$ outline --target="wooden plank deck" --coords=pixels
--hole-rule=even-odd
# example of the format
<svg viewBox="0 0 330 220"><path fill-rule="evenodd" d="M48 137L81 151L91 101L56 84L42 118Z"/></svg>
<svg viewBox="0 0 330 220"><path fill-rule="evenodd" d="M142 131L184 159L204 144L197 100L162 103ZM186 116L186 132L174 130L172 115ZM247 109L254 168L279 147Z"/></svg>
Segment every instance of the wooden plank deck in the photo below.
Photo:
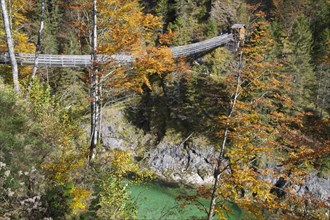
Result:
<svg viewBox="0 0 330 220"><path fill-rule="evenodd" d="M234 41L232 34L224 34L219 36L196 43L180 46L170 48L175 58L185 56L189 56L200 53L205 52ZM91 55L63 55L43 54L39 54L37 66L48 67L88 67L92 65L92 59ZM134 62L134 58L128 53L127 54L121 53L123 54L105 55L99 55L98 59L100 63L106 63L110 61L115 62L121 64L129 64ZM18 65L22 65L33 66L34 64L35 54L20 53L16 53L16 56ZM8 53L2 53L0 56L0 64L6 64L10 65L10 59Z"/></svg>

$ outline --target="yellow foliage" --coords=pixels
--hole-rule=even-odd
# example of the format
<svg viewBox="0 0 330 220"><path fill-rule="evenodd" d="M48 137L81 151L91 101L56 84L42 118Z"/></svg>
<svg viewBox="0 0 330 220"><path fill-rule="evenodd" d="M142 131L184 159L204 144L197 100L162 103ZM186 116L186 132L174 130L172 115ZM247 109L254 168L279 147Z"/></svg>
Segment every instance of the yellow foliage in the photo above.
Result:
<svg viewBox="0 0 330 220"><path fill-rule="evenodd" d="M64 184L71 181L79 176L80 174L81 169L85 167L86 165L86 154L77 152L75 152L68 150L67 153L64 149L61 156L57 156L53 158L50 162L47 162L41 165L41 167L49 172L49 176L48 177L53 180L57 184Z"/></svg>
<svg viewBox="0 0 330 220"><path fill-rule="evenodd" d="M141 5L140 7L138 0L129 0L125 1L117 0L107 0L98 2L99 19L98 28L103 33L99 37L99 53L110 54L121 52L134 51L143 47L147 44L153 43L154 37L156 37L154 30L162 26L160 18L149 14L143 15Z"/></svg>
<svg viewBox="0 0 330 220"><path fill-rule="evenodd" d="M28 35L24 31L24 25L29 22L25 15L27 12L33 5L32 1L22 0L12 0L11 4L7 4L7 7L12 7L9 9L12 13L10 13L12 25L12 33L14 41L14 49L16 53L33 53L35 50L35 46L30 40ZM3 26L2 16L0 16L0 36L4 36L0 38L0 52L8 52L7 45L5 35L5 30ZM23 78L31 73L31 67L20 67L20 76ZM2 73L10 72L12 70L5 66L1 66L0 69Z"/></svg>
<svg viewBox="0 0 330 220"><path fill-rule="evenodd" d="M88 189L78 188L74 187L71 191L70 194L71 199L72 197L72 203L71 201L70 206L73 211L73 212L75 215L82 211L86 211L88 206L88 202L90 198L91 194L91 193Z"/></svg>
<svg viewBox="0 0 330 220"><path fill-rule="evenodd" d="M10 11L12 12L11 14L12 28L12 32L14 40L15 52L22 52L26 53L30 52L34 52L35 48L35 46L30 42L29 41L29 36L25 33L23 32L24 28L24 25L27 21L25 14L27 11L31 6L32 5L25 0L14 0L11 5L7 4L7 8L11 6ZM0 38L0 51L3 52L7 51L6 39L4 38ZM0 28L0 36L4 36L5 35L4 28ZM0 19L1 26L3 25L2 16Z"/></svg>
<svg viewBox="0 0 330 220"><path fill-rule="evenodd" d="M221 123L229 126L228 142L224 154L228 159L219 167L224 167L228 163L229 168L221 174L221 183L218 189L219 195L225 199L233 202L259 219L263 219L263 210L276 211L281 210L287 210L288 206L299 205L299 196L294 195L293 185L302 183L305 172L295 164L282 163L281 171L265 169L265 165L260 163L260 159L266 155L268 159L281 163L279 152L286 145L291 150L284 152L289 161L296 161L304 155L311 155L315 152L304 144L299 144L300 132L292 128L292 124L301 125L301 116L290 115L286 112L292 110L293 103L289 96L291 79L282 75L276 60L268 60L264 57L270 52L273 43L270 39L269 24L265 21L260 21L255 24L256 31L251 36L251 41L243 49L244 67L239 71L242 83L238 86L239 94L232 115L219 117ZM274 184L261 178L266 176L270 179L280 179L289 180L292 185L286 185L281 193L274 192ZM228 83L229 86L228 90L229 94L235 94L236 87L235 83ZM221 205L217 212L220 217L224 215ZM235 82L232 76L228 78L229 82ZM308 167L307 159L301 165ZM280 194L285 194L285 202ZM225 132L218 132L223 136Z"/></svg>
<svg viewBox="0 0 330 220"><path fill-rule="evenodd" d="M162 26L161 18L153 15L143 13L143 9L138 0L105 0L97 2L98 17L97 28L99 33L98 38L98 49L97 53L102 54L131 53L136 60L133 69L117 65L114 62L110 61L99 69L114 69L114 71L109 80L109 86L136 90L134 91L143 92L142 85L147 85L150 89L153 85L149 80L149 76L155 74L160 74L173 70L175 65L171 51L166 46L156 47L154 45ZM173 34L169 33L161 38L163 43L168 43Z"/></svg>
<svg viewBox="0 0 330 220"><path fill-rule="evenodd" d="M152 179L153 178L153 174L152 173L148 171L146 172L140 169L136 163L132 160L132 156L129 152L121 150L115 149L117 150L111 150L113 151L107 153L103 153L99 159L100 162L102 162L101 166L106 167L110 165L112 174L115 174L115 176L120 177L124 176L128 173L133 173L136 175L136 179L134 180L138 181L142 180L146 178L148 179Z"/></svg>

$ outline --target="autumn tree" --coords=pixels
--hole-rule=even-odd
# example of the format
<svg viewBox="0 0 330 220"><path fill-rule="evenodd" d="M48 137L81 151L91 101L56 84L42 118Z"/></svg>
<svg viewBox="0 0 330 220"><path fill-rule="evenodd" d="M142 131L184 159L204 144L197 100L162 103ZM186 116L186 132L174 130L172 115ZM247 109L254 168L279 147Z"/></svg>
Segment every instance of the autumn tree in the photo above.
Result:
<svg viewBox="0 0 330 220"><path fill-rule="evenodd" d="M173 64L172 55L169 49L165 47L155 47L154 44L157 36L155 31L159 30L161 26L160 18L154 16L150 14L144 14L138 1L132 0L123 2L114 0L108 0L110 1L94 2L98 9L97 33L101 33L97 40L97 50L95 49L93 53L112 55L112 54L125 53L130 52L132 58L136 60L133 69L118 65L115 60L109 60L107 64L100 66L96 57L94 59L94 72L97 64L99 73L91 73L90 82L92 86L91 91L97 92L90 95L92 106L92 113L91 134L93 138L90 147L90 157L92 158L95 153L95 147L99 141L100 127L101 125L102 87L105 82L110 86L130 88L141 92L141 86L144 84L151 87L148 76L154 74L160 74L173 68ZM95 48L96 38L95 29L94 30L94 44L93 48ZM94 24L94 28L96 28L96 24Z"/></svg>
<svg viewBox="0 0 330 220"><path fill-rule="evenodd" d="M9 52L10 57L12 64L12 75L15 91L18 92L19 90L19 70L17 66L16 59L14 55L15 52L31 52L34 47L32 43L28 42L29 37L24 31L24 24L28 19L26 15L27 11L30 10L33 3L29 1L28 2L22 1L7 1L3 0L1 3L2 8L1 25L3 25L0 31L1 36L7 36L4 38L0 38L0 52ZM29 72L29 68L20 68L22 76ZM8 72L8 67L1 67L4 73Z"/></svg>
<svg viewBox="0 0 330 220"><path fill-rule="evenodd" d="M19 91L18 72L17 62L16 59L14 51L13 38L12 39L11 29L9 21L8 9L7 8L6 2L7 1L3 0L1 2L2 13L3 17L3 21L6 33L7 43L9 53L12 67L13 82L14 84L15 92L18 93Z"/></svg>
<svg viewBox="0 0 330 220"><path fill-rule="evenodd" d="M215 181L209 215L210 220L214 213L214 208L219 217L224 217L224 211L228 209L228 201L234 202L251 214L261 219L264 215L263 210L267 210L288 216L300 216L303 212L303 207L298 205L302 199L297 195L295 186L302 184L301 179L304 175L303 169L299 169L292 163L282 163L288 159L310 151L310 147L297 145L291 140L299 127L301 120L299 114L292 114L294 104L290 97L291 76L282 74L283 65L270 57L273 41L270 36L270 27L268 22L262 19L263 13L257 13L258 22L254 24L253 32L247 46L242 49L242 59L233 73L228 76L228 91L231 95L231 101L228 105L228 114L219 117L224 129L219 133L223 139L220 148L220 154L214 171ZM220 197L217 208L215 206L217 197ZM271 179L279 180L275 184ZM312 213L304 213L308 215Z"/></svg>

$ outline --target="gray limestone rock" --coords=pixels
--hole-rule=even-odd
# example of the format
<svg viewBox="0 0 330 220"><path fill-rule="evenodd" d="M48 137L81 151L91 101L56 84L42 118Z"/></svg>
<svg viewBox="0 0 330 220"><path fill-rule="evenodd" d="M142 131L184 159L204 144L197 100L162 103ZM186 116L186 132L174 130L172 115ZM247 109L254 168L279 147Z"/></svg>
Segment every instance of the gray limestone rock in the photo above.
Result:
<svg viewBox="0 0 330 220"><path fill-rule="evenodd" d="M143 133L123 119L123 113L119 112L108 114L107 119L107 125L102 127L103 144L106 149L118 149L130 151L136 157L140 158L139 160L146 169L150 169L154 171L159 179L166 182L190 185L199 185L212 184L214 180L213 175L214 166L212 162L218 155L215 150L214 146L205 143L203 138L194 138L189 139L189 145L184 143L180 143L180 140L175 143L169 138L164 138L160 143L156 144L152 135ZM302 195L311 194L317 198L330 203L330 180L323 178L311 173L305 180L305 184L296 192ZM267 176L261 178L275 184L278 180ZM279 168L270 163L266 165L267 168L274 169L280 172Z"/></svg>

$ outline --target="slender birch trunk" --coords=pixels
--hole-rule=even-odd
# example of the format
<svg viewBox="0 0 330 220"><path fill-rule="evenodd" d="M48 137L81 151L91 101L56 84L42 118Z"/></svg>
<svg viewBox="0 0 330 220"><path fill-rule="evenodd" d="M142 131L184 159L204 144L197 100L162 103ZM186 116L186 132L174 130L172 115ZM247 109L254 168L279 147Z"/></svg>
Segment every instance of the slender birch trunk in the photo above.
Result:
<svg viewBox="0 0 330 220"><path fill-rule="evenodd" d="M12 29L12 1L10 0L6 1L8 2L7 5L9 21L10 28Z"/></svg>
<svg viewBox="0 0 330 220"><path fill-rule="evenodd" d="M13 81L14 85L14 89L16 93L19 93L20 87L19 89L18 72L18 68L14 50L14 45L13 38L11 33L11 29L9 19L6 3L6 0L1 0L1 4L3 20L4 25L5 29L7 44L9 54L11 62L12 70Z"/></svg>
<svg viewBox="0 0 330 220"><path fill-rule="evenodd" d="M214 170L214 177L215 179L213 188L212 193L211 201L208 216L208 220L211 220L214 214L216 203L216 201L219 195L218 194L218 190L220 183L221 177L221 173L225 171L226 170L221 170L221 165L225 156L226 147L228 136L230 125L227 121L226 125L222 143L220 150L220 152L217 164ZM241 78L242 60L242 51L240 54L239 69L237 73L236 81L235 90L233 97L231 101L231 106L228 113L227 118L228 119L232 118L233 112L236 106L237 99L240 91L239 92Z"/></svg>
<svg viewBox="0 0 330 220"><path fill-rule="evenodd" d="M90 103L91 113L91 123L90 140L89 159L90 163L95 157L96 151L96 147L99 141L99 137L100 137L99 133L100 115L100 107L99 102L100 98L98 80L98 76L97 71L98 73L97 52L97 8L96 3L97 5L97 0L93 0L93 26L92 49L92 56L93 66L91 71L90 72L90 95L91 99Z"/></svg>
<svg viewBox="0 0 330 220"><path fill-rule="evenodd" d="M45 5L45 0L42 0L41 3L41 11L40 24L38 32L38 37L36 46L35 57L34 64L32 72L30 79L28 88L30 89L32 87L33 81L37 71L38 65L38 60L41 48L41 46L42 32L44 27L44 23Z"/></svg>
<svg viewBox="0 0 330 220"><path fill-rule="evenodd" d="M98 102L98 108L99 108L98 112L98 116L99 118L97 126L98 128L98 135L97 139L100 144L101 140L101 134L102 118L103 111L102 107L103 103L102 102L102 91L103 93L102 87L103 89L102 85L101 80L102 82L102 76L98 76L98 82L97 80L98 85L97 90L98 88L98 93L99 97Z"/></svg>

